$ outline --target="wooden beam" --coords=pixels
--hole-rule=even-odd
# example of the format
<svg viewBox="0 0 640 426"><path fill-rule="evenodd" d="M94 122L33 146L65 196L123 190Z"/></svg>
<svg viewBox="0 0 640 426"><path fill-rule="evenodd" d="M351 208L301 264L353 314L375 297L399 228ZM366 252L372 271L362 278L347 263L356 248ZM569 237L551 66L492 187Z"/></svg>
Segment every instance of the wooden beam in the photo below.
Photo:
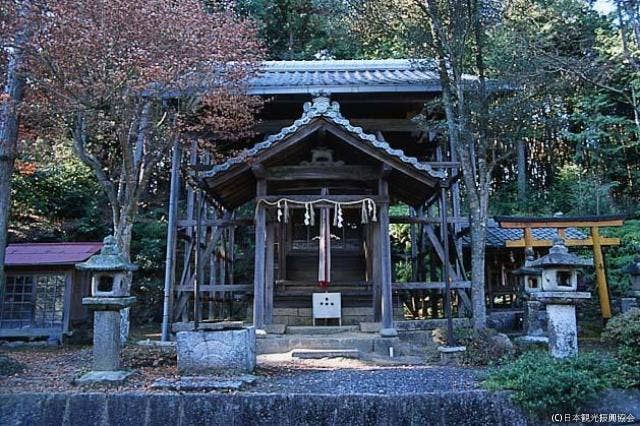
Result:
<svg viewBox="0 0 640 426"><path fill-rule="evenodd" d="M269 181L288 181L311 180L355 180L366 181L377 180L380 175L378 168L370 166L355 166L345 165L341 166L329 165L304 165L300 166L285 166L273 167L266 169L265 178Z"/></svg>
<svg viewBox="0 0 640 426"><path fill-rule="evenodd" d="M625 220L621 218L604 218L600 220L596 219L588 220L563 220L559 218L556 220L548 220L532 221L504 220L496 219L501 228L509 229L518 228L516 229L531 228L563 228L600 227L616 227L623 226Z"/></svg>
<svg viewBox="0 0 640 426"><path fill-rule="evenodd" d="M393 309L391 271L391 247L389 229L389 205L385 204L379 207L378 216L379 239L380 249L378 253L378 259L380 270L382 327L380 333L383 337L393 337L397 336L397 331L395 330L393 318ZM388 184L386 180L380 178L378 192L380 196L388 197Z"/></svg>
<svg viewBox="0 0 640 426"><path fill-rule="evenodd" d="M302 203L313 202L324 199L330 201L325 205L318 203L315 207L332 207L332 202L339 202L339 203L360 201L366 198L372 199L377 204L388 204L389 200L388 196L364 195L283 195L279 195L277 196L258 196L257 201L263 200L270 203L274 203L284 198ZM360 208L360 205L354 205L353 208ZM289 208L294 208L297 206L290 205ZM341 206L344 208L348 208L348 206Z"/></svg>
<svg viewBox="0 0 640 426"><path fill-rule="evenodd" d="M224 293L235 292L243 292L252 293L253 289L253 284L215 285L210 285L201 285L199 288L200 292L204 293L207 292L220 292ZM177 286L176 290L180 292L193 292L193 286Z"/></svg>
<svg viewBox="0 0 640 426"><path fill-rule="evenodd" d="M274 273L274 259L275 253L274 249L275 239L275 224L269 224L266 229L266 245L265 254L266 258L265 263L265 301L264 318L265 324L272 324L273 320L274 290L274 282L275 278Z"/></svg>
<svg viewBox="0 0 640 426"><path fill-rule="evenodd" d="M589 238L585 239L569 239L565 240L565 246L584 247L594 246L593 238ZM600 237L600 246L615 246L620 245L620 238ZM506 247L511 248L523 248L528 247L523 238L518 240L512 240L506 241ZM553 240L533 240L529 247L553 247Z"/></svg>
<svg viewBox="0 0 640 426"><path fill-rule="evenodd" d="M393 290L445 290L446 286L445 282L408 282L406 283L393 283ZM452 281L450 285L450 289L471 289L471 281Z"/></svg>
<svg viewBox="0 0 640 426"><path fill-rule="evenodd" d="M598 227L594 225L591 229L591 235L593 242L594 264L596 275L596 281L602 316L604 319L608 319L612 316L607 284L601 240Z"/></svg>
<svg viewBox="0 0 640 426"><path fill-rule="evenodd" d="M326 130L347 143L383 163L390 165L398 171L430 187L434 187L438 184L438 179L433 177L422 171L418 170L412 165L405 163L399 158L392 156L368 143L364 143L359 139L340 127L328 126Z"/></svg>
<svg viewBox="0 0 640 426"><path fill-rule="evenodd" d="M402 223L411 224L413 223L418 224L438 224L442 222L440 218L434 217L416 217L400 215L390 216L390 223L394 223L398 224ZM464 217L447 217L447 223L452 224L469 225L469 219Z"/></svg>
<svg viewBox="0 0 640 426"><path fill-rule="evenodd" d="M266 217L266 213L264 205L258 204L256 216L255 232L254 265L254 290L253 313L253 324L258 331L264 329L264 311L265 273L265 263ZM257 181L257 186L256 191L259 196L264 196L267 190L266 181L261 179Z"/></svg>

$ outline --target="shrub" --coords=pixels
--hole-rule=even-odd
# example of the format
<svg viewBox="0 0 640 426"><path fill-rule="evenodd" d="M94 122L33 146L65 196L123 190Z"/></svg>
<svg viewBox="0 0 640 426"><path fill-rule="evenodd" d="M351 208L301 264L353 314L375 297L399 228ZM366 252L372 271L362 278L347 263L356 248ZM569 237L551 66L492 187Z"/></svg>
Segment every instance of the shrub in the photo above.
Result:
<svg viewBox="0 0 640 426"><path fill-rule="evenodd" d="M631 362L640 363L640 308L633 308L627 312L616 316L609 321L602 335L602 340L615 348L620 356L626 361Z"/></svg>
<svg viewBox="0 0 640 426"><path fill-rule="evenodd" d="M622 362L620 373L623 378L628 381L627 386L640 386L640 308L634 308L623 314L617 315L609 321L602 335L602 340L613 348Z"/></svg>
<svg viewBox="0 0 640 426"><path fill-rule="evenodd" d="M552 358L547 352L537 351L528 351L514 361L491 372L483 384L488 388L494 390L510 390L514 391L513 399L527 411L540 417L546 414L554 412L575 412L588 401L596 397L597 393L605 389L623 385L617 373L620 368L619 362L613 358L594 353L582 354L575 358L561 359Z"/></svg>
<svg viewBox="0 0 640 426"><path fill-rule="evenodd" d="M19 362L4 354L0 354L0 376L9 376L20 372L24 370L25 366Z"/></svg>
<svg viewBox="0 0 640 426"><path fill-rule="evenodd" d="M512 357L514 350L514 346L506 335L499 333L493 329L488 328L480 330L464 329L459 329L455 332L457 343L467 348L462 358L463 364L481 366L492 365L506 360Z"/></svg>

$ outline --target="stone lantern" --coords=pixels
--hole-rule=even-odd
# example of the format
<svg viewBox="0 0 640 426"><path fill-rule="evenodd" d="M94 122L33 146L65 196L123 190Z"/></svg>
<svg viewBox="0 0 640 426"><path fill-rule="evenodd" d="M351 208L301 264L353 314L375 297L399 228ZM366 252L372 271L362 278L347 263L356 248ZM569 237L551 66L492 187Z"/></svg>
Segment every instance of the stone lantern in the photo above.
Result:
<svg viewBox="0 0 640 426"><path fill-rule="evenodd" d="M530 293L531 300L539 301L545 306L548 322L549 349L552 356L558 358L563 358L577 355L578 351L576 316L575 308L578 303L591 297L590 292L577 292L577 274L579 269L585 266L592 265L592 261L584 259L570 253L561 238L556 238L548 254L538 259L530 261L528 267L541 269L541 290Z"/></svg>
<svg viewBox="0 0 640 426"><path fill-rule="evenodd" d="M640 254L625 268L625 272L629 274L631 286L626 297L621 298L621 310L623 313L635 307L638 307L638 301L640 298Z"/></svg>
<svg viewBox="0 0 640 426"><path fill-rule="evenodd" d="M109 236L104 239L102 251L91 257L86 262L75 265L77 269L90 272L92 276L91 285L91 296L82 299L82 303L94 312L93 349L93 370L79 379L79 383L108 382L120 382L126 379L130 373L120 370L120 326L121 310L131 306L135 302L135 298L128 295L125 285L127 273L137 270L137 266L125 260L113 236Z"/></svg>
<svg viewBox="0 0 640 426"><path fill-rule="evenodd" d="M527 248L525 253L526 257L524 266L514 271L513 274L519 276L522 287L524 291L524 327L525 335L519 339L526 343L547 343L548 339L545 334L546 322L546 315L541 302L532 297L532 295L542 291L542 269L530 266L535 259L534 253L532 248Z"/></svg>

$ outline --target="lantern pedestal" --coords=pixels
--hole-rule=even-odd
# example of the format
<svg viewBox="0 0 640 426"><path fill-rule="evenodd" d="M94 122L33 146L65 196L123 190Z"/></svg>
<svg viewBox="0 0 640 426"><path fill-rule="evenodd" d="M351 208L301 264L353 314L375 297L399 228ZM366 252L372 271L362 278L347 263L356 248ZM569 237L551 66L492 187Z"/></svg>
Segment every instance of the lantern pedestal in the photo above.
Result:
<svg viewBox="0 0 640 426"><path fill-rule="evenodd" d="M77 382L83 384L101 383L106 384L120 384L132 373L120 370L120 352L121 348L120 337L120 311L134 304L136 297L88 297L83 299L82 303L94 312L93 349L93 370L80 378Z"/></svg>
<svg viewBox="0 0 640 426"><path fill-rule="evenodd" d="M556 358L564 358L578 355L578 346L576 316L575 308L578 303L591 298L591 294L587 292L579 292L569 291L565 292L553 291L544 291L531 294L532 299L540 302L545 305L548 321L549 353Z"/></svg>

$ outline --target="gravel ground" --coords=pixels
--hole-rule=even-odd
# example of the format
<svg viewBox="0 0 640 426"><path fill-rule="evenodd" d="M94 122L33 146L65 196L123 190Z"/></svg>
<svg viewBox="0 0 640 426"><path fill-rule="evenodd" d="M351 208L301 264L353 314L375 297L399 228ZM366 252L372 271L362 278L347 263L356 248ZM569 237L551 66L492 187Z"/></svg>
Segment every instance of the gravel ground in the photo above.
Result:
<svg viewBox="0 0 640 426"><path fill-rule="evenodd" d="M482 371L468 368L421 365L382 365L373 361L339 359L292 361L261 359L260 368L262 374L272 376L268 379L259 380L248 392L279 392L325 394L416 394L443 391L456 391L469 390L478 388L477 377L482 376Z"/></svg>
<svg viewBox="0 0 640 426"><path fill-rule="evenodd" d="M296 360L285 354L273 355L263 355L258 358L257 381L243 392L260 393L278 392L316 394L407 394L475 389L477 385L476 377L481 370L435 366L416 363L414 359L343 359ZM0 393L74 391L81 389L72 382L90 369L92 355L89 347L48 348L30 348L1 348L0 352L25 366L23 371L7 375L0 375ZM150 386L157 378L178 379L175 354L128 345L123 352L123 368L137 372L123 386L102 389L109 392L128 391L159 392Z"/></svg>

